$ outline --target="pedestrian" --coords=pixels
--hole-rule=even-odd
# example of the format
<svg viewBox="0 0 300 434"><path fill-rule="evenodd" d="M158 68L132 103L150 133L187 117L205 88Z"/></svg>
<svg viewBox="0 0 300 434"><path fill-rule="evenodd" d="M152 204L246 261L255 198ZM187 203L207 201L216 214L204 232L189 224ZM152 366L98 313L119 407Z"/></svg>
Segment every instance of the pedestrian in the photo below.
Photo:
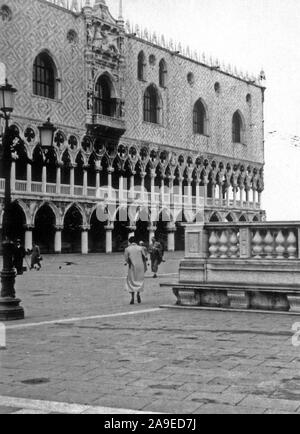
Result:
<svg viewBox="0 0 300 434"><path fill-rule="evenodd" d="M145 273L147 269L147 264L146 259L143 248L137 245L136 242L135 237L129 237L129 246L125 250L125 260L128 265L128 273L125 285L125 289L131 294L131 299L130 304L133 305L135 301L135 293L137 296L137 301L140 305L141 301L140 293L144 291L144 283Z"/></svg>
<svg viewBox="0 0 300 434"><path fill-rule="evenodd" d="M33 243L33 245L31 255L31 265L30 270L35 269L36 269L39 271L41 268L41 259L40 250L39 246L35 243Z"/></svg>
<svg viewBox="0 0 300 434"><path fill-rule="evenodd" d="M148 250L144 242L142 241L140 241L139 246L143 249L144 255L146 259L147 262L148 260Z"/></svg>
<svg viewBox="0 0 300 434"><path fill-rule="evenodd" d="M25 248L22 246L21 241L20 239L17 239L14 247L13 256L13 266L16 268L18 276L19 275L23 275L23 261L25 257L26 253Z"/></svg>
<svg viewBox="0 0 300 434"><path fill-rule="evenodd" d="M152 272L154 273L153 278L157 278L158 269L159 265L163 262L163 258L164 250L161 243L154 238L152 238L152 243L149 248L150 254Z"/></svg>

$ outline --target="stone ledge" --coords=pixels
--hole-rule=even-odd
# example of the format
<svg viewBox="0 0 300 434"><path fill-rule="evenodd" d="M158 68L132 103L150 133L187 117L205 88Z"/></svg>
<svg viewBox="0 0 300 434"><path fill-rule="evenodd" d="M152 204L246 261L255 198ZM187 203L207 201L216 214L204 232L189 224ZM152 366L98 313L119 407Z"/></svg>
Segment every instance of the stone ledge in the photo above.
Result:
<svg viewBox="0 0 300 434"><path fill-rule="evenodd" d="M271 315L300 316L300 311L298 312L290 312L272 311L256 310L232 308L222 308L210 307L206 307L198 306L200 307L193 306L189 306L169 305L160 305L159 307L162 309L179 309L183 310L206 311L212 311L217 312L215 311L224 312L246 313L253 314L266 314Z"/></svg>

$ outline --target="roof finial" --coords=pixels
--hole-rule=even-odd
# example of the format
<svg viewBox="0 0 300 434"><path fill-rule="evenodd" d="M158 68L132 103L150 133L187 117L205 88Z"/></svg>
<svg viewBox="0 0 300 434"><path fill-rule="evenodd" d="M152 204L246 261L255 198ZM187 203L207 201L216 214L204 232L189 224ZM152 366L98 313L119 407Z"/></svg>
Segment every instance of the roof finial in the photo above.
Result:
<svg viewBox="0 0 300 434"><path fill-rule="evenodd" d="M119 16L118 20L120 21L122 20L123 22L123 4L122 0L119 0Z"/></svg>

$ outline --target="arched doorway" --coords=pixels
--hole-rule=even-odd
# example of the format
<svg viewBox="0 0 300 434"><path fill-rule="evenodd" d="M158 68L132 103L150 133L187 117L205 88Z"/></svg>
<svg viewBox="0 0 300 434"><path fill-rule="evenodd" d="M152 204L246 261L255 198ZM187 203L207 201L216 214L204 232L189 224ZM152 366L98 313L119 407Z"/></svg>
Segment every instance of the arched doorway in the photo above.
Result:
<svg viewBox="0 0 300 434"><path fill-rule="evenodd" d="M67 212L64 218L64 227L62 233L62 250L65 254L66 252L70 253L81 253L81 234L82 230L81 229L83 222L82 214L74 204Z"/></svg>
<svg viewBox="0 0 300 434"><path fill-rule="evenodd" d="M127 209L123 208L117 212L116 218L114 223L114 227L112 235L113 252L123 252L126 247L127 247L128 243L128 236L130 232L129 226L130 226Z"/></svg>
<svg viewBox="0 0 300 434"><path fill-rule="evenodd" d="M89 238L89 243L90 251L94 253L102 252L101 253L105 252L106 248L106 234L105 227L107 224L107 222L102 222L98 220L97 216L96 211L94 211L91 217L90 225Z"/></svg>
<svg viewBox="0 0 300 434"><path fill-rule="evenodd" d="M140 211L136 223L136 230L135 235L138 242L142 241L147 244L149 243L149 229L148 231L149 225L149 211L147 207L143 207Z"/></svg>
<svg viewBox="0 0 300 434"><path fill-rule="evenodd" d="M20 205L16 202L11 203L11 209L9 221L9 226L8 235L10 239L11 240L16 241L14 240L20 239L22 244L24 245L25 239L25 231L26 217L23 210Z"/></svg>
<svg viewBox="0 0 300 434"><path fill-rule="evenodd" d="M167 250L168 244L168 234L167 230L170 219L169 213L165 210L162 210L159 216L159 219L156 226L155 238L160 241L163 245L165 250Z"/></svg>
<svg viewBox="0 0 300 434"><path fill-rule="evenodd" d="M178 251L184 251L185 249L185 229L184 224L188 222L187 221L185 217L184 212L181 212L177 218L176 224L175 241L175 250Z"/></svg>
<svg viewBox="0 0 300 434"><path fill-rule="evenodd" d="M42 253L54 253L54 245L55 225L56 221L54 212L48 204L45 204L38 210L35 219L35 226L33 232L33 239L40 247Z"/></svg>

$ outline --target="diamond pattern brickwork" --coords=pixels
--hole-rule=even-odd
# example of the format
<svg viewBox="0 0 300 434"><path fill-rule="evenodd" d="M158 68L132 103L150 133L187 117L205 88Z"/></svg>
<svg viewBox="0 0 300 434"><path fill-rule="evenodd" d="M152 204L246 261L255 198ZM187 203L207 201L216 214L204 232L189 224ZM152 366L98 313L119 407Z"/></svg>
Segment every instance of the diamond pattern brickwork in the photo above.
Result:
<svg viewBox="0 0 300 434"><path fill-rule="evenodd" d="M45 121L46 117L50 116L52 122L58 125L64 125L73 128L83 128L85 124L85 113L86 103L84 65L84 48L85 38L83 18L46 2L37 0L5 0L5 4L12 9L12 21L1 24L0 33L1 61L6 64L9 81L18 89L14 116L32 120ZM32 89L32 69L35 57L43 50L47 50L51 53L58 69L58 73L61 80L61 98L54 100L33 96ZM79 40L78 45L68 42L67 35L70 29L76 30ZM1 5L4 0L0 0Z"/></svg>
<svg viewBox="0 0 300 434"><path fill-rule="evenodd" d="M126 75L125 79L126 89L126 118L127 128L126 137L162 144L166 144L179 148L188 149L202 153L211 153L237 159L263 163L263 117L262 90L258 87L204 66L185 58L178 56L158 47L134 38L128 38L126 46ZM150 125L143 122L143 95L147 86L152 82L159 88L159 62L163 57L167 64L168 76L166 89L160 88L160 92L163 102L163 126ZM193 134L193 105L200 97L207 107L208 115L208 137ZM232 144L232 116L236 110L240 110L244 118L245 124L245 131L244 144ZM137 80L137 56L142 49L145 53L147 62L145 82ZM189 72L193 73L195 81L192 86L188 83L187 76ZM156 61L154 65L149 64L149 55L155 55ZM216 92L214 86L216 82L220 83L220 93ZM246 100L246 96L250 93L252 97L251 106Z"/></svg>

